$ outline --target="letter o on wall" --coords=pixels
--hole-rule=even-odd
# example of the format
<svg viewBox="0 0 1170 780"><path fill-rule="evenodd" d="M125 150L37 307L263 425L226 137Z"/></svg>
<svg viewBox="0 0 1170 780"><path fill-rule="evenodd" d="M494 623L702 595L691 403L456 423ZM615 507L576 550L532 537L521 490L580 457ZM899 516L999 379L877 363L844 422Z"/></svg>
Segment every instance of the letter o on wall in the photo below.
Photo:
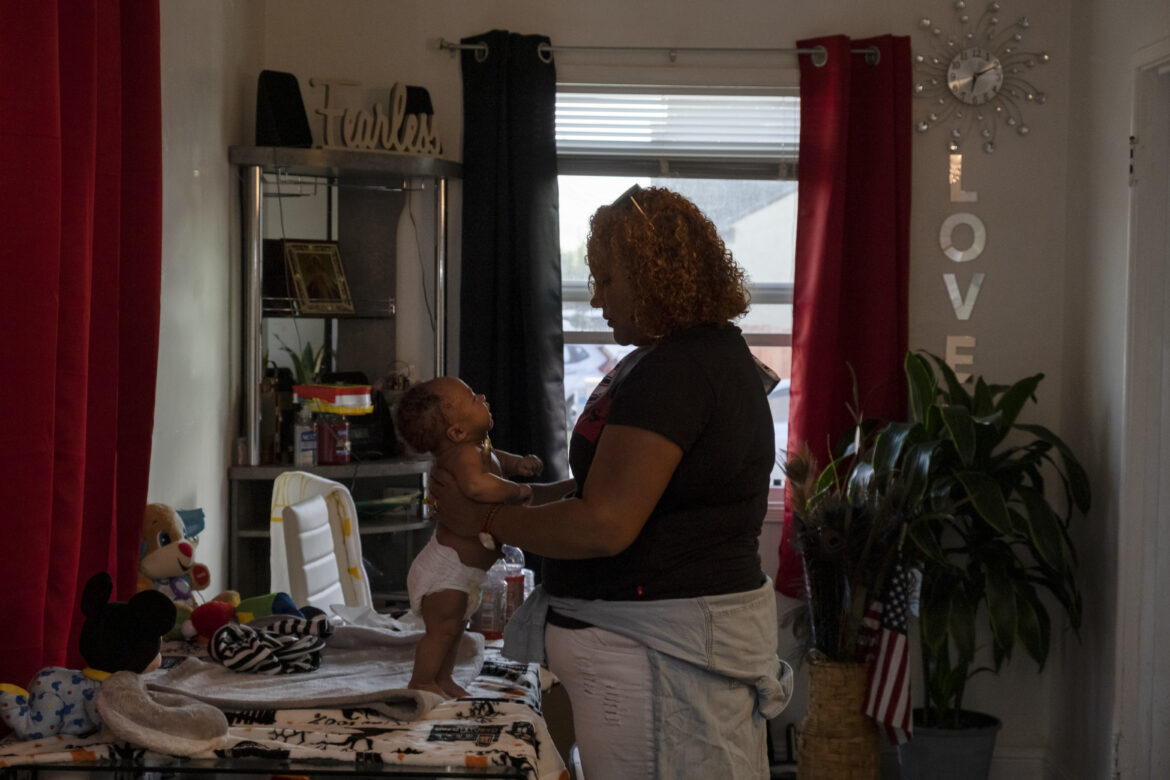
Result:
<svg viewBox="0 0 1170 780"><path fill-rule="evenodd" d="M974 213L960 212L948 216L943 222L940 228L939 238L940 248L949 259L957 263L966 262L976 259L983 251L986 243L986 230L983 222ZM960 250L955 247L952 240L954 231L959 225L967 225L972 229L973 239L970 246L965 250Z"/></svg>

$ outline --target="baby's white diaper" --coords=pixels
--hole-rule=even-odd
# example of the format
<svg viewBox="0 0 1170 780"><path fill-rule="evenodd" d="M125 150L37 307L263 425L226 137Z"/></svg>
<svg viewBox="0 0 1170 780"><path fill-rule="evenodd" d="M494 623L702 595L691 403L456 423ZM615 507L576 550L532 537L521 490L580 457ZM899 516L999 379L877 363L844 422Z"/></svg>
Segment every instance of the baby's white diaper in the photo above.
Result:
<svg viewBox="0 0 1170 780"><path fill-rule="evenodd" d="M463 564L455 550L439 543L433 536L415 558L408 573L407 584L411 611L421 616L421 602L425 595L441 590L457 590L468 593L468 604L465 618L469 619L479 606L482 598L482 587L486 580L486 574L483 570Z"/></svg>

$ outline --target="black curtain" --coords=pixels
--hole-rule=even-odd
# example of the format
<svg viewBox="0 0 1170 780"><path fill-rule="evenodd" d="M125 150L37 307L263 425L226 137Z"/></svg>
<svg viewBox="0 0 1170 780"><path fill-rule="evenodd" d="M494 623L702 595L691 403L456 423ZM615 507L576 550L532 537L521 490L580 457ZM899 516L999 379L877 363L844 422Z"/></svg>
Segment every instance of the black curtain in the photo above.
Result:
<svg viewBox="0 0 1170 780"><path fill-rule="evenodd" d="M486 44L487 48L462 50L464 110L462 276L461 280L460 375L472 388L487 395L495 422L491 440L501 449L521 454L535 453L546 463L542 482L568 476L566 453L557 170L555 140L555 69L550 55L541 56L537 46L549 43L548 37L497 30L461 40L463 44Z"/></svg>

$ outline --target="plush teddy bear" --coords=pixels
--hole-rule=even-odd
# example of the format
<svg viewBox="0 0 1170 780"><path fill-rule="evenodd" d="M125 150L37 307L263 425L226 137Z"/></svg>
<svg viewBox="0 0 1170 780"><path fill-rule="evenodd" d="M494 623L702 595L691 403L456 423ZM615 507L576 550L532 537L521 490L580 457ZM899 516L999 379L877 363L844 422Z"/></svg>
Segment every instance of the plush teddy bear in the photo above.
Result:
<svg viewBox="0 0 1170 780"><path fill-rule="evenodd" d="M174 603L177 609L175 624L167 634L168 639L182 638L182 625L187 621L202 599L197 600L195 593L206 589L210 583L209 567L194 561L197 534L203 529L202 510L177 511L168 505L160 503L150 503L145 508L140 554L138 585L140 591L155 590L164 594ZM211 600L235 605L239 603L239 594L229 590L220 593Z"/></svg>
<svg viewBox="0 0 1170 780"><path fill-rule="evenodd" d="M160 663L161 636L174 626L176 609L173 602L162 593L150 590L137 593L127 602L110 602L114 584L108 573L100 572L88 581L83 593L81 606L85 621L80 635L79 649L88 666L80 671L59 667L45 667L35 676L26 690L12 684L0 684L0 719L25 740L41 739L61 734L84 735L97 731L103 723L97 709L97 692L101 682L115 672L124 671L143 673L158 667Z"/></svg>
<svg viewBox="0 0 1170 780"><path fill-rule="evenodd" d="M189 531L180 514L170 506L160 503L150 503L145 509L140 552L138 587L139 591L151 589L161 592L174 602L195 607L194 591L206 589L210 582L210 572L205 565L195 563L196 535L200 529L193 528Z"/></svg>

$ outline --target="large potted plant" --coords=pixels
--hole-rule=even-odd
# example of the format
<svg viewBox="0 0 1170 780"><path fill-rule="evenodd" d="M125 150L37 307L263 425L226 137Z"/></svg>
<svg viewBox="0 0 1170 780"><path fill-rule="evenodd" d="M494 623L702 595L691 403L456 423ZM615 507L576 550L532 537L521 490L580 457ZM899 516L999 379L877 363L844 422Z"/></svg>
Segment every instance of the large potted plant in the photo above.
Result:
<svg viewBox="0 0 1170 780"><path fill-rule="evenodd" d="M888 450L874 455L892 461L905 457L904 447L928 453L926 509L909 523L908 548L922 574L919 622L925 706L915 712L915 737L899 748L903 779L938 777L937 770L922 764L941 751L932 747L933 737L945 737L950 746L971 744L958 735L974 733L991 736L986 756L970 759L971 778L986 778L999 719L964 709L966 684L976 673L999 671L1019 647L1042 669L1049 654L1052 623L1043 594L1048 593L1061 608L1073 629L1079 631L1082 608L1076 577L1076 554L1068 531L1072 514L1088 512L1091 492L1084 469L1064 441L1044 426L1017 422L1022 411L1034 394L1044 374L1035 374L1008 385L992 385L977 377L968 389L943 360L926 352L906 355L910 421L888 424L882 431ZM976 664L976 637L979 624L987 626L991 648L990 664ZM956 778L957 760L949 755L946 776Z"/></svg>

